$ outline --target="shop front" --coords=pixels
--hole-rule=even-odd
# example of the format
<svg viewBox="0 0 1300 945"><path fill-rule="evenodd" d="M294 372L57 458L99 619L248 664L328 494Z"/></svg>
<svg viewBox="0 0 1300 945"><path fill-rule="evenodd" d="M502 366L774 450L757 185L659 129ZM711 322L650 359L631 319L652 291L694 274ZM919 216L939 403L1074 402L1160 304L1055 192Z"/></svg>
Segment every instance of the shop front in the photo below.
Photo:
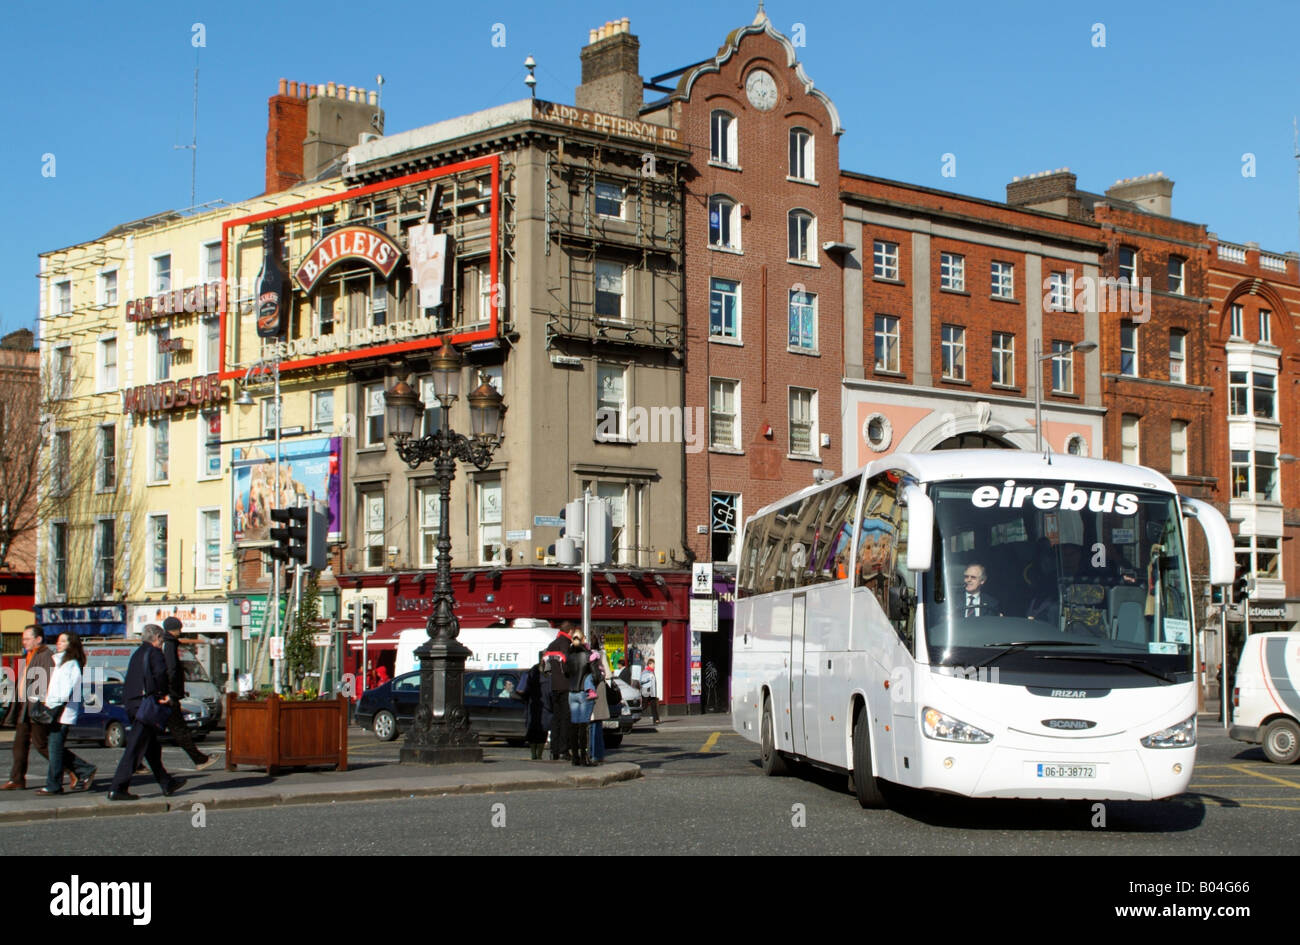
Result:
<svg viewBox="0 0 1300 945"><path fill-rule="evenodd" d="M155 624L161 627L165 619L174 618L180 620L183 626L180 635L181 642L194 648L198 661L206 670L212 682L223 691L230 674L230 628L229 605L226 601L172 601L131 605L130 635L138 638L145 625Z"/></svg>
<svg viewBox="0 0 1300 945"><path fill-rule="evenodd" d="M637 668L653 657L657 670L661 707L679 706L678 712L699 701L698 693L692 696L692 643L689 627L690 574L679 571L645 571L626 569L598 569L592 576L592 633L602 642L616 671L622 658ZM566 620L582 622L581 575L576 571L537 567L508 567L504 568L455 570L452 578L458 619L462 628L506 625L518 618L543 619L554 625ZM434 573L404 574L389 584L388 614L395 629L424 628L433 608Z"/></svg>
<svg viewBox="0 0 1300 945"><path fill-rule="evenodd" d="M78 606L42 605L35 608L36 621L44 630L47 641L52 642L61 631L74 631L83 639L125 637L127 625L126 605L121 604Z"/></svg>

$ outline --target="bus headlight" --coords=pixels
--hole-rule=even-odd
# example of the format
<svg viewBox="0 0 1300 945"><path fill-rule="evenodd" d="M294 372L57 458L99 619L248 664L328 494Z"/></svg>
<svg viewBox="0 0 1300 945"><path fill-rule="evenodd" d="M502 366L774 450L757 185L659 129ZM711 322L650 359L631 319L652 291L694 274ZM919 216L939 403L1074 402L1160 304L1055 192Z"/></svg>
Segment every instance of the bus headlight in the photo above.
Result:
<svg viewBox="0 0 1300 945"><path fill-rule="evenodd" d="M1191 747L1196 744L1196 719L1194 715L1179 723L1156 732L1141 739L1142 746L1148 748L1178 748Z"/></svg>
<svg viewBox="0 0 1300 945"><path fill-rule="evenodd" d="M977 728L945 714L936 709L926 707L923 711L923 732L927 737L938 740L969 743L986 743L992 740L992 735Z"/></svg>

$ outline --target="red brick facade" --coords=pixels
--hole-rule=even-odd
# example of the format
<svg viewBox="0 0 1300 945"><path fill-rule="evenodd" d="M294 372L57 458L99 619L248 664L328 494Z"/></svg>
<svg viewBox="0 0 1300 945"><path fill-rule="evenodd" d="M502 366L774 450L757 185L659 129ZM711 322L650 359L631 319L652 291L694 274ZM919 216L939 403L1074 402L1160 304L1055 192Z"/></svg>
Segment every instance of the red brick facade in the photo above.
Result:
<svg viewBox="0 0 1300 945"><path fill-rule="evenodd" d="M1034 343L1040 334L1046 351L1054 340L1075 343L1088 339L1087 320L1079 313L1050 311L1045 303L1043 281L1051 271L1065 273L1077 284L1102 249L1097 227L1089 222L844 171L839 180L845 209L846 241L857 244L861 266L861 296L845 303L851 344L861 349L847 353L850 379L859 377L870 385L895 384L910 398L905 404L877 386L853 396L854 408L881 413L891 421L894 435L889 449L930 449L957 433L977 432L1000 442L1032 448L1032 434ZM1043 362L1044 404L1086 405L1099 415L1099 394L1089 388L1084 354L1077 354L1068 390L1053 390L1050 362ZM921 433L935 416L959 412L983 394L998 398L998 408L981 424L948 433ZM1097 431L1092 420L1047 416L1044 430L1059 451L1074 433L1082 437L1091 456ZM899 319L897 370L892 355L877 351L876 316ZM959 370L945 371L945 327L964 342ZM995 376L994 333L1011 353L1010 371ZM960 289L945 282L945 255L960 263ZM855 442L845 461L850 466L874 458ZM994 266L1010 286L994 291ZM857 431L857 417L849 417L845 438ZM878 261L877 243L884 244Z"/></svg>
<svg viewBox="0 0 1300 945"><path fill-rule="evenodd" d="M1186 494L1209 497L1216 474L1208 449L1214 425L1207 376L1206 288L1205 265L1206 227L1103 201L1093 207L1093 216L1100 225L1108 248L1103 260L1103 278L1120 279L1121 251L1133 251L1137 285L1143 294L1141 306L1132 304L1136 294L1114 293L1119 304L1102 313L1103 396L1107 407L1105 450L1107 459L1123 460L1122 427L1124 414L1138 417L1138 463L1168 474ZM1186 461L1175 470L1173 454L1176 423L1186 423ZM1136 339L1136 359L1122 350L1123 322L1132 320ZM1181 290L1175 290L1170 281L1170 258L1182 260ZM1177 333L1181 333L1183 381L1177 381L1173 351L1178 347Z"/></svg>
<svg viewBox="0 0 1300 945"><path fill-rule="evenodd" d="M707 425L711 402L711 378L739 382L736 447L712 444L704 451L686 454L686 518L689 546L699 560L715 559L711 536L700 532L700 526L711 526L711 493L743 493L740 519L812 482L815 468L843 471L839 439L840 393L843 373L842 270L839 251L823 249L824 242L841 240L842 227L837 194L839 121L825 96L813 92L799 65L791 66L793 47L764 21L732 33L716 60L686 71L671 99L672 119L695 158L686 186L684 229L686 240L685 295L686 325L685 408L703 408ZM793 386L817 392L809 457L791 458L790 390ZM714 278L740 284L736 337L711 333L711 289ZM738 250L711 246L710 199L719 195L737 203ZM793 291L815 294L816 320L811 345L791 344L790 310ZM789 240L789 213L801 209L816 218L815 236L808 236L810 262L792 261ZM735 126L722 161L711 159L714 112L730 114ZM771 108L761 109L752 101L745 84L760 70L772 78L777 93ZM812 137L811 156L805 150L804 180L795 175L790 153L792 129L805 129Z"/></svg>
<svg viewBox="0 0 1300 945"><path fill-rule="evenodd" d="M1300 344L1295 319L1300 313L1300 259L1293 253L1282 256L1261 251L1256 244L1240 245L1222 242L1210 233L1205 260L1208 317L1206 321L1206 382L1212 389L1207 457L1217 479L1212 498L1236 520L1239 548L1249 543L1251 536L1281 539L1281 567L1277 574L1289 589L1300 585L1300 558L1294 553L1295 539L1300 532L1300 489L1294 457L1300 453L1300 406L1296 396L1300 383ZM1248 476L1234 489L1232 450L1277 453L1277 492L1271 499L1257 499L1258 484ZM1234 370L1248 375L1252 388L1256 371L1269 376L1276 369L1276 400L1271 418L1248 394L1234 411L1230 377ZM1284 588L1274 587L1272 597L1285 592Z"/></svg>

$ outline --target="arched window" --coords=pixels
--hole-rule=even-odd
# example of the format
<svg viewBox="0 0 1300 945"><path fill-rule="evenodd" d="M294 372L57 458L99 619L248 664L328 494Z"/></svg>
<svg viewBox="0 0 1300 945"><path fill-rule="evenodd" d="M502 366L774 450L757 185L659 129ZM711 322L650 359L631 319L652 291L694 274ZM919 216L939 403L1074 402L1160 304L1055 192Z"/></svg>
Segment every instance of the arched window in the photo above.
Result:
<svg viewBox="0 0 1300 945"><path fill-rule="evenodd" d="M713 195L709 201L709 244L713 247L736 250L740 250L740 227L739 204L726 195Z"/></svg>
<svg viewBox="0 0 1300 945"><path fill-rule="evenodd" d="M789 176L801 180L815 181L814 146L814 136L805 128L792 128L789 133Z"/></svg>
<svg viewBox="0 0 1300 945"><path fill-rule="evenodd" d="M734 166L738 164L737 133L737 121L733 115L723 110L714 110L711 114L711 161Z"/></svg>
<svg viewBox="0 0 1300 945"><path fill-rule="evenodd" d="M816 263L816 218L808 211L801 209L790 210L788 217L788 255L790 259Z"/></svg>

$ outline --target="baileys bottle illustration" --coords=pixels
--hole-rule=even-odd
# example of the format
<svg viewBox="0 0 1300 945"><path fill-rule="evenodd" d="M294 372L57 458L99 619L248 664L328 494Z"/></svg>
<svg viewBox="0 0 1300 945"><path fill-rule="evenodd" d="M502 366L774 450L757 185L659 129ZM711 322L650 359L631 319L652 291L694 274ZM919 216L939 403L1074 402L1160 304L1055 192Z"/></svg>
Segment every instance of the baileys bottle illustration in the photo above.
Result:
<svg viewBox="0 0 1300 945"><path fill-rule="evenodd" d="M263 338L276 338L284 336L287 326L287 311L289 291L288 277L281 260L281 224L268 222L263 231L263 261L256 285L257 335Z"/></svg>

